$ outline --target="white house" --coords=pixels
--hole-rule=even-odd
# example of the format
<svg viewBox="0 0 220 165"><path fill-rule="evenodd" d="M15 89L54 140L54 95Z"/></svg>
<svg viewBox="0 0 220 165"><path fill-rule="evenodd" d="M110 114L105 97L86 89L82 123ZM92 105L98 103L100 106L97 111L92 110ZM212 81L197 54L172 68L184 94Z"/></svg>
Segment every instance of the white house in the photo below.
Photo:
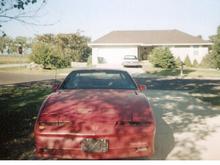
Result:
<svg viewBox="0 0 220 165"><path fill-rule="evenodd" d="M176 58L179 57L183 62L188 55L192 63L195 59L199 64L204 56L208 54L209 48L212 44L208 41L204 40L200 37L193 36L178 30L147 30L145 31L115 31L111 32L96 40L89 44L92 48L92 63L95 65L100 63L115 64L122 64L124 55L135 55L140 60L147 59L147 56L151 50L155 47L162 46L168 47L172 53Z"/></svg>

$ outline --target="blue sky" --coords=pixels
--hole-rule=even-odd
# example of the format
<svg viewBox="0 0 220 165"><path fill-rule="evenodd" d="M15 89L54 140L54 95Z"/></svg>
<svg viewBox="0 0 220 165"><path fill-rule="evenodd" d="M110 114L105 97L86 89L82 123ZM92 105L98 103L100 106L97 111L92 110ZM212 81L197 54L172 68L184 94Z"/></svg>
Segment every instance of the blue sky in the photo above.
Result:
<svg viewBox="0 0 220 165"><path fill-rule="evenodd" d="M77 30L81 30L83 34L92 38L92 40L96 39L104 34L114 30L143 30L174 29L178 29L193 35L201 35L206 39L211 35L215 34L218 25L220 25L220 0L48 0L47 5L41 10L40 15L36 20L43 24L55 24L50 26L40 26L26 25L15 22L11 22L4 25L4 29L8 35L13 36L13 37L22 35L27 36L34 36L35 34L52 33L67 33L76 32Z"/></svg>

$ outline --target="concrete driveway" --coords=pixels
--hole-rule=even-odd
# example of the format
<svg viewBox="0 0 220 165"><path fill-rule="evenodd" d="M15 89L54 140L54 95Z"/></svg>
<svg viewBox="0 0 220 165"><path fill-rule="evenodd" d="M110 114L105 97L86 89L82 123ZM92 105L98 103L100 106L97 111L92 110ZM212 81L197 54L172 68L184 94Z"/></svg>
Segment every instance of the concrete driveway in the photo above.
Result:
<svg viewBox="0 0 220 165"><path fill-rule="evenodd" d="M182 91L154 90L150 90L145 93L149 99L153 108L157 123L156 144L156 151L155 156L151 159L164 159L183 160L216 159L220 158L219 150L220 146L219 140L220 136L220 110L216 109L209 105L191 96L188 92Z"/></svg>

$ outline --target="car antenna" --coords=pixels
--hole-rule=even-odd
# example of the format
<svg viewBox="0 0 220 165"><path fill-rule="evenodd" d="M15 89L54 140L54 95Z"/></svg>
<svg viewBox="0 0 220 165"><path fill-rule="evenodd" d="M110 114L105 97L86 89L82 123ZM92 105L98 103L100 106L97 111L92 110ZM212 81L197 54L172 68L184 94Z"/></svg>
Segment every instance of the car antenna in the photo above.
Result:
<svg viewBox="0 0 220 165"><path fill-rule="evenodd" d="M56 83L57 75L57 67L55 67L55 72L54 83Z"/></svg>
<svg viewBox="0 0 220 165"><path fill-rule="evenodd" d="M54 82L55 83L56 83L57 75L57 59L55 57L52 61L53 66L54 64L55 69Z"/></svg>

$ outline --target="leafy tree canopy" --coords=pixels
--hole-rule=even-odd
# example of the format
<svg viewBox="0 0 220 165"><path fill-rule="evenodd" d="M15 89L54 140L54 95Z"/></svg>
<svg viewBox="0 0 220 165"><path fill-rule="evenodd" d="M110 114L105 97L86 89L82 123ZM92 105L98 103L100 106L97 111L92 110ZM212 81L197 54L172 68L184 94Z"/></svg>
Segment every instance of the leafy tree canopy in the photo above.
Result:
<svg viewBox="0 0 220 165"><path fill-rule="evenodd" d="M217 29L217 34L211 37L211 38L213 42L212 50L210 56L210 60L211 60L214 67L216 68L220 68L220 25Z"/></svg>
<svg viewBox="0 0 220 165"><path fill-rule="evenodd" d="M6 36L5 32L1 29L4 23L6 23L10 21L16 21L27 24L35 24L35 23L31 21L27 21L27 19L29 19L35 17L42 7L46 4L46 0L0 0L0 30L2 34L2 36ZM31 10L25 11L29 6L35 6L35 10ZM39 5L36 5L37 4Z"/></svg>
<svg viewBox="0 0 220 165"><path fill-rule="evenodd" d="M90 40L91 39L87 37L80 34L81 33L75 32L77 33L63 34L59 34L55 35L51 34L48 34L37 36L37 41L40 42L47 44L49 44L54 47L59 51L62 56L69 57L73 60L71 61L86 61L88 57L91 53L91 48L89 48L87 44Z"/></svg>
<svg viewBox="0 0 220 165"><path fill-rule="evenodd" d="M36 37L36 41L33 45L33 52L32 57L33 61L39 64L42 64L44 68L48 68L55 67L59 68L68 66L69 65L71 61L83 62L87 61L88 58L91 53L91 48L89 48L87 44L90 40L88 37L84 36L77 32L78 33L66 34L56 34L58 35L51 34L39 35Z"/></svg>

